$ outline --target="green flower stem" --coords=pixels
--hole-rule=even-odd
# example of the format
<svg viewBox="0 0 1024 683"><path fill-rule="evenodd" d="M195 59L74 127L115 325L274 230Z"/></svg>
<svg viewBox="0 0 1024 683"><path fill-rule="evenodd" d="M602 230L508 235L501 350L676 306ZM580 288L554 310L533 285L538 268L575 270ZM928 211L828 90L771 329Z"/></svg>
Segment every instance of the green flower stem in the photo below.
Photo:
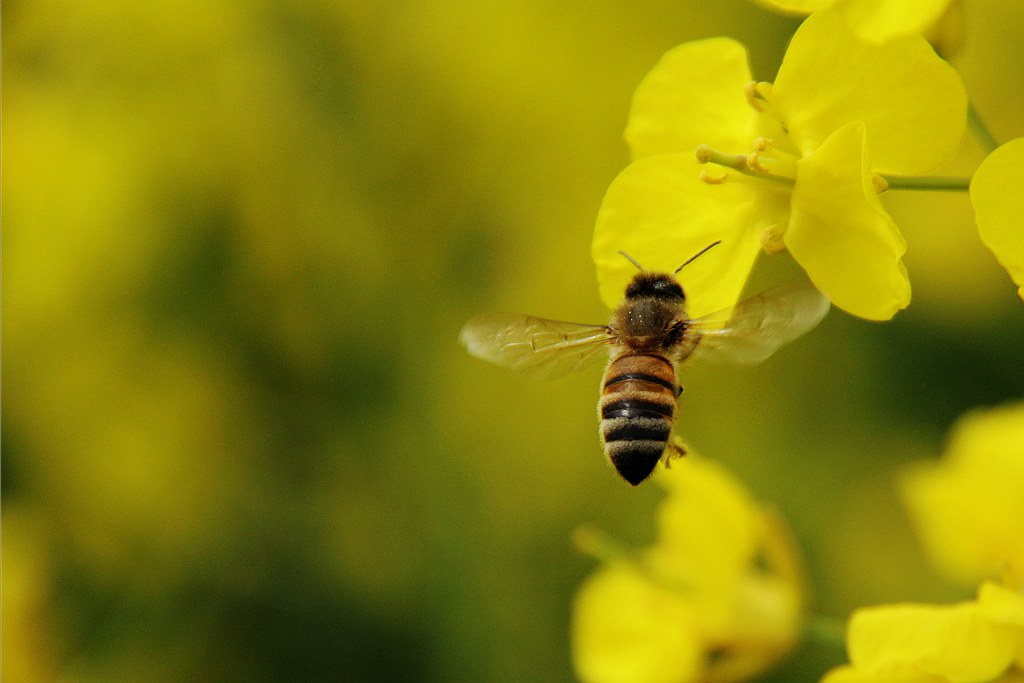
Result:
<svg viewBox="0 0 1024 683"><path fill-rule="evenodd" d="M602 531L592 526L587 525L577 528L572 535L572 541L580 551L606 564L625 559L631 555L631 550Z"/></svg>
<svg viewBox="0 0 1024 683"><path fill-rule="evenodd" d="M971 178L948 177L904 176L882 176L889 189L928 191L968 191L970 184Z"/></svg>
<svg viewBox="0 0 1024 683"><path fill-rule="evenodd" d="M700 164L711 164L732 169L745 175L792 186L796 182L793 178L775 175L751 168L745 155L727 154L714 149L707 145L699 145L695 153L696 158ZM884 189L893 189L927 191L968 191L971 178L914 176L880 176L884 182Z"/></svg>
<svg viewBox="0 0 1024 683"><path fill-rule="evenodd" d="M968 105L967 118L968 124L974 135L989 154L999 146L998 143L985 124L974 105L972 101Z"/></svg>
<svg viewBox="0 0 1024 683"><path fill-rule="evenodd" d="M589 525L578 527L572 534L572 541L580 551L596 559L606 566L618 563L628 563L640 575L653 584L684 597L693 595L692 585L665 576L651 567L637 551L622 544L601 530Z"/></svg>
<svg viewBox="0 0 1024 683"><path fill-rule="evenodd" d="M820 615L812 615L808 620L805 627L805 637L808 641L841 650L845 649L846 621L842 618Z"/></svg>

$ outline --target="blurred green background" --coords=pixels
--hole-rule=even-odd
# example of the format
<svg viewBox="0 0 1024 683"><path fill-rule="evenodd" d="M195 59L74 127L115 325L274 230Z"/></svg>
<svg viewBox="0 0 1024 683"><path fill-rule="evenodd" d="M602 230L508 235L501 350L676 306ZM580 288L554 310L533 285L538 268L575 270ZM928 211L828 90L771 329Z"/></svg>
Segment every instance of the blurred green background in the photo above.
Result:
<svg viewBox="0 0 1024 683"><path fill-rule="evenodd" d="M633 88L666 49L691 38L730 34L749 45L755 76L771 80L796 23L740 0L604 2L406 0L402 2L231 1L122 3L18 0L3 4L3 196L5 409L3 415L3 674L7 681L570 681L568 618L573 591L594 565L567 540L575 526L592 522L631 544L651 539L658 486L627 487L603 463L594 419L599 371L541 385L469 358L455 343L462 322L484 310L518 310L562 319L604 321L588 250L593 220L604 190L628 159L621 135ZM1024 308L1006 275L977 241L966 195L890 195L885 199L907 236L915 303L890 324L870 324L834 311L819 330L758 368L695 367L688 371L679 428L695 449L724 463L788 517L804 547L817 613L841 616L865 602L958 597L926 567L896 496L892 475L908 460L937 455L950 422L965 409L1024 395ZM966 43L953 60L1000 141L1024 134L1023 4L966 0ZM808 645L764 680L814 680L844 653ZM782 256L757 271L751 288L800 276ZM971 142L945 172L968 174L982 156Z"/></svg>

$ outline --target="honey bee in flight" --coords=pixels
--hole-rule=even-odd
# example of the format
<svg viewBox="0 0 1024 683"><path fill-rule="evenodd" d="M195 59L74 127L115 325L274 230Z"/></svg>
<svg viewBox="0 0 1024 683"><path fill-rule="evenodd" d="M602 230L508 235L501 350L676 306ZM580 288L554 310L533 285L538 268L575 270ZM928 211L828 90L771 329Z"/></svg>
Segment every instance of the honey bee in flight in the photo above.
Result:
<svg viewBox="0 0 1024 683"><path fill-rule="evenodd" d="M669 456L669 440L681 387L676 373L680 364L691 356L743 363L756 363L768 357L780 347L816 327L830 307L828 299L807 282L774 287L723 311L695 319L687 318L684 291L676 277L680 270L720 242L714 242L687 260L671 274L646 271L626 252L619 252L639 269L626 288L624 300L605 325L570 323L517 314L486 314L473 318L463 327L459 339L471 355L543 379L559 377L584 368L610 353L598 406L601 433L605 454L618 473L634 487L647 478L662 458Z"/></svg>

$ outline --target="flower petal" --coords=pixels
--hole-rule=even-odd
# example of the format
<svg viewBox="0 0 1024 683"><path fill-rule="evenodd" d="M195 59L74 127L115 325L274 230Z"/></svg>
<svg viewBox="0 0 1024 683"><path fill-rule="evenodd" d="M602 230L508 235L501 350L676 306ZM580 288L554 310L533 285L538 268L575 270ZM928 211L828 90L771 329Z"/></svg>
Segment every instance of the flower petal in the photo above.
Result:
<svg viewBox="0 0 1024 683"><path fill-rule="evenodd" d="M760 249L759 233L767 225L784 221L787 196L768 189L759 194L750 183L736 181L713 186L698 180L700 168L693 154L649 156L631 164L613 181L606 194L597 217L592 248L602 298L611 308L621 304L625 287L636 272L636 268L616 251L626 251L648 270L672 272L689 257L716 240L723 242L679 273L679 277L686 290L690 315L697 317L735 304Z"/></svg>
<svg viewBox="0 0 1024 683"><path fill-rule="evenodd" d="M901 0L897 3L890 0L854 0L838 4L837 8L849 25L862 37L875 41L885 41L894 37L909 34L925 34L941 19L949 6L951 0Z"/></svg>
<svg viewBox="0 0 1024 683"><path fill-rule="evenodd" d="M669 577L676 583L689 588L687 598L707 640L728 645L729 655L720 659L722 669L762 671L796 643L802 617L803 591L796 568L800 563L781 519L762 510L733 476L716 462L691 454L658 473L657 481L671 491L658 510L658 540L647 555L648 566L659 576Z"/></svg>
<svg viewBox="0 0 1024 683"><path fill-rule="evenodd" d="M898 604L856 610L851 620L848 635L848 648L851 661L856 668L869 672L881 672L903 665L910 665L924 672L945 677L955 683L981 682L990 680L1004 671L1013 660L1018 634L1014 629L994 623L987 618L979 605L973 601L952 605Z"/></svg>
<svg viewBox="0 0 1024 683"><path fill-rule="evenodd" d="M970 188L970 194L981 239L993 253L1018 287L1018 294L1024 299L1024 231L1021 227L1021 218L1024 214L1024 194L1020 190L1024 185L1024 138L1017 138L999 147L984 160L973 176Z"/></svg>
<svg viewBox="0 0 1024 683"><path fill-rule="evenodd" d="M978 601L987 618L996 623L1013 625L1024 629L1024 594L1014 591L994 582L984 582L979 589ZM1024 631L1021 631L1021 645L1024 646Z"/></svg>
<svg viewBox="0 0 1024 683"><path fill-rule="evenodd" d="M639 85L634 96L625 135L634 159L664 153L691 153L702 143L728 150L746 148L753 136L752 129L756 114L746 101L743 88L751 79L745 46L729 38L713 38L683 44L667 52Z"/></svg>
<svg viewBox="0 0 1024 683"><path fill-rule="evenodd" d="M797 179L792 198L792 215L784 237L787 248L806 271L813 283L839 307L855 315L872 320L886 320L909 304L910 286L901 258L905 250L905 243L893 221L884 210L871 182L864 156L864 125L856 122L845 126L834 133L813 153L798 163Z"/></svg>
<svg viewBox="0 0 1024 683"><path fill-rule="evenodd" d="M775 105L788 126L792 142L807 156L835 131L851 121L862 121L867 130L867 153L875 172L918 174L933 170L958 149L965 127L967 102L964 87L957 73L919 35L907 35L876 44L861 39L848 28L837 11L828 9L812 14L796 32L784 58L772 91Z"/></svg>
<svg viewBox="0 0 1024 683"><path fill-rule="evenodd" d="M888 0L850 0L840 3L835 0L754 0L757 4L779 11L804 16L823 8L835 5L849 23L860 35L873 40L884 40L897 35L912 33L925 33L942 17L951 0L902 0L895 2Z"/></svg>
<svg viewBox="0 0 1024 683"><path fill-rule="evenodd" d="M642 574L637 567L623 562L601 568L582 585L574 602L572 635L574 664L578 677L586 683L629 683L637 680L652 683L671 683L696 679L702 660L701 644L698 629L689 606L670 591L658 586Z"/></svg>
<svg viewBox="0 0 1024 683"><path fill-rule="evenodd" d="M695 456L686 458L659 472L658 482L670 489L670 494L660 506L657 514L659 530L659 548L678 558L688 574L696 572L701 582L725 575L734 576L747 570L756 550L756 536L762 527L759 512L748 493L730 473L715 462Z"/></svg>
<svg viewBox="0 0 1024 683"><path fill-rule="evenodd" d="M659 472L658 481L671 491L658 510L658 542L651 548L650 561L660 574L673 577L694 588L690 598L705 630L719 637L733 628L744 577L749 572L756 552L761 519L756 507L744 488L721 466L697 456L690 456Z"/></svg>

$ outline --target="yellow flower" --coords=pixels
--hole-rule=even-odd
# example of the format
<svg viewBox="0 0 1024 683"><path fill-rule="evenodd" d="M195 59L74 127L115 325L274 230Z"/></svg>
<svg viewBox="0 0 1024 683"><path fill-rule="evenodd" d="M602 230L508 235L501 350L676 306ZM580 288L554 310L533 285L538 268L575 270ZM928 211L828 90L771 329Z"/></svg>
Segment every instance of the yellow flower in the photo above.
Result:
<svg viewBox="0 0 1024 683"><path fill-rule="evenodd" d="M1018 294L1024 299L1024 231L1021 227L1024 214L1024 195L1020 192L1024 184L1024 138L1017 138L999 147L984 160L973 176L970 188L970 194L978 227L982 240L994 254L1018 286Z"/></svg>
<svg viewBox="0 0 1024 683"><path fill-rule="evenodd" d="M949 579L965 585L974 585L987 578L1001 577L1016 587L1024 586L1024 407L1023 403L966 415L956 426L942 461L915 466L907 474L903 483L904 496L923 543L936 567Z"/></svg>
<svg viewBox="0 0 1024 683"><path fill-rule="evenodd" d="M802 586L793 547L775 515L753 502L739 484L721 467L691 454L656 476L670 492L658 511L659 536L655 543L636 554L616 553L581 586L574 604L572 638L575 669L581 680L590 683L684 683L688 681L734 681L746 679L765 669L795 644L802 618ZM595 545L591 536L580 544Z"/></svg>
<svg viewBox="0 0 1024 683"><path fill-rule="evenodd" d="M1024 595L994 583L985 583L979 588L977 600L950 605L911 604L885 605L855 611L848 629L847 640L850 664L833 670L822 679L822 683L984 683L995 679L1007 681L1019 679L1024 658Z"/></svg>
<svg viewBox="0 0 1024 683"><path fill-rule="evenodd" d="M809 17L795 33L774 84L752 84L744 47L731 39L717 38L684 44L669 52L643 81L635 94L626 134L635 161L611 183L596 221L593 250L602 297L610 306L617 304L634 267L615 252L624 249L648 269L673 270L690 254L720 238L722 245L680 273L695 316L734 304L760 251L789 250L814 283L840 307L866 319L888 319L909 302L909 285L901 259L906 243L879 201L876 174L920 174L935 168L957 148L965 125L966 97L958 75L919 36L905 36L873 44L852 33L836 11L824 10ZM700 146L700 159L716 165L702 175L692 152Z"/></svg>

